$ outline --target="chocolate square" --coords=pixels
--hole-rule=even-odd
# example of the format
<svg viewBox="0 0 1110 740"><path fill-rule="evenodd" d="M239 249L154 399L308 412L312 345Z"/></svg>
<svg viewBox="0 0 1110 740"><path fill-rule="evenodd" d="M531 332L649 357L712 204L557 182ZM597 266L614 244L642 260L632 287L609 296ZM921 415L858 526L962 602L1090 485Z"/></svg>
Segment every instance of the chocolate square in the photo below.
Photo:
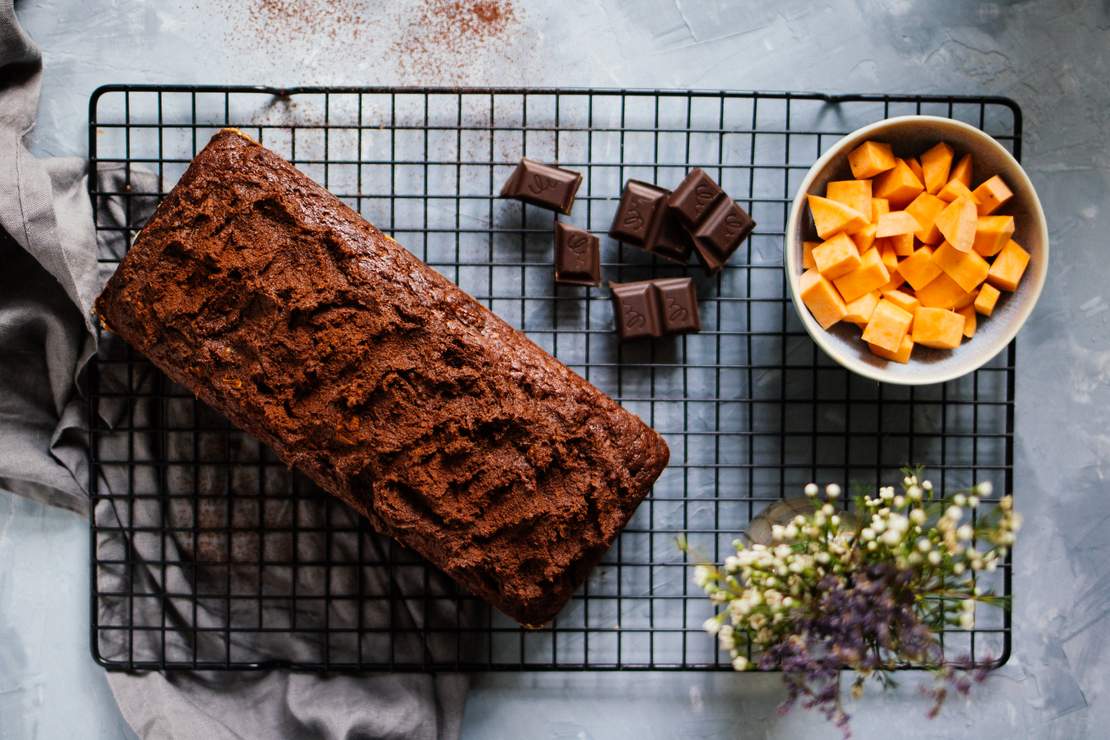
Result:
<svg viewBox="0 0 1110 740"><path fill-rule="evenodd" d="M643 337L661 337L660 313L657 293L649 281L622 284L610 283L614 304L617 332L622 339L633 339Z"/></svg>
<svg viewBox="0 0 1110 740"><path fill-rule="evenodd" d="M523 158L519 163L501 190L501 197L514 198L530 204L567 214L571 211L575 196L582 179L582 174L573 171Z"/></svg>
<svg viewBox="0 0 1110 740"><path fill-rule="evenodd" d="M601 280L599 239L585 230L558 221L555 225L555 282L572 285L598 286Z"/></svg>
<svg viewBox="0 0 1110 740"><path fill-rule="evenodd" d="M700 325L696 291L692 278L655 279L654 286L659 293L662 321L665 332L669 334L700 331Z"/></svg>
<svg viewBox="0 0 1110 740"><path fill-rule="evenodd" d="M668 205L672 213L676 215L687 228L694 230L705 214L720 200L725 197L725 193L713 179L700 168L693 168L687 175L682 182L668 198Z"/></svg>
<svg viewBox="0 0 1110 740"><path fill-rule="evenodd" d="M667 191L652 184L630 179L626 184L609 234L615 238L637 246L646 247L658 222L665 209Z"/></svg>

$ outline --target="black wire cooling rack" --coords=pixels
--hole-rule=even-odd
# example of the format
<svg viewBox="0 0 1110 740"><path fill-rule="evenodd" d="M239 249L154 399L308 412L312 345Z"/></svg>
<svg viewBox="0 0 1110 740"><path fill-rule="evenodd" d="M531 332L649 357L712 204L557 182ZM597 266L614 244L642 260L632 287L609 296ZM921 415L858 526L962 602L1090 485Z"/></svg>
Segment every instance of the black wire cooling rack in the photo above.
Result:
<svg viewBox="0 0 1110 740"><path fill-rule="evenodd" d="M218 128L236 126L285 157L664 435L672 451L671 463L614 547L551 626L525 631L463 592L409 551L380 536L119 342L104 334L91 377L92 648L98 662L117 669L235 669L283 666L309 670L594 669L726 669L729 663L700 628L712 607L694 585L674 539L683 532L695 550L720 561L739 531L760 509L814 481L893 483L906 462L926 465L936 485L950 488L990 479L998 496L1013 489L1014 346L974 374L940 386L909 388L880 385L848 374L816 349L789 306L782 265L783 230L791 198L811 163L844 133L883 117L918 112L957 118L984 129L1020 158L1021 114L1014 102L1000 98L701 91L202 87L109 85L94 92L90 102L89 154L101 176L90 178L104 273L112 270L153 206ZM606 281L693 274L697 283L703 331L658 342L619 344L613 330L608 291L552 284L551 214L496 196L514 164L525 155L583 172L584 178L570 221L601 235ZM661 261L605 236L624 181L634 177L673 187L691 166L705 167L759 222L749 242L717 277ZM942 636L947 654L1006 660L1010 650L1010 617L982 612L973 631L949 630ZM986 586L1010 594L1009 563Z"/></svg>

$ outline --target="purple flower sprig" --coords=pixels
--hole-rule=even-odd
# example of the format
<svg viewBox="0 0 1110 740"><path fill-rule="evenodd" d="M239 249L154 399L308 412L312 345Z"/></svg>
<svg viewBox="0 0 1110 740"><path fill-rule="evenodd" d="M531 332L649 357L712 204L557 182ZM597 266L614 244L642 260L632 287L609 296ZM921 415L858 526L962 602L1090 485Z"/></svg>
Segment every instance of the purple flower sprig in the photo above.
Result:
<svg viewBox="0 0 1110 740"><path fill-rule="evenodd" d="M944 628L973 629L976 604L1007 607L1006 600L978 587L977 575L995 570L1005 558L1021 523L1009 496L1001 498L991 514L974 514L982 499L993 493L988 482L941 499L918 471L907 471L900 494L892 487L880 488L875 496L857 495L852 515L837 508L841 487L830 484L820 502L816 484L804 487L814 511L796 516L788 523L771 526L771 545L734 542L736 553L719 566L702 563L694 568L694 578L720 610L703 625L729 653L735 670L781 668L788 694L780 709L786 712L798 704L818 710L848 733L849 716L841 703L840 679L842 669L853 670L852 697L862 696L866 679L873 676L884 688L895 684L889 672L900 665L913 664L931 669L937 680L930 692L934 703L928 716L935 716L951 690L966 695L973 682L986 678L985 664L946 660L937 635Z"/></svg>

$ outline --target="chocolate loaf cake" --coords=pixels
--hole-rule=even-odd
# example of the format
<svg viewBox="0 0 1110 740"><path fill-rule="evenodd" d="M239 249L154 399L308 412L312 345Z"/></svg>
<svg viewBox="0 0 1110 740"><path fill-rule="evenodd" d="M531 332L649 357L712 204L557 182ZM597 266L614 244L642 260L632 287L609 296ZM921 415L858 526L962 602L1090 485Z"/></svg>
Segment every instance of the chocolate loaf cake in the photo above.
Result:
<svg viewBox="0 0 1110 740"><path fill-rule="evenodd" d="M526 626L551 620L611 544L668 462L668 447L659 435L388 237L287 162L233 129L216 133L144 227L96 303L101 320L176 381L270 447L282 459L368 518L374 528L416 551L474 593Z"/></svg>

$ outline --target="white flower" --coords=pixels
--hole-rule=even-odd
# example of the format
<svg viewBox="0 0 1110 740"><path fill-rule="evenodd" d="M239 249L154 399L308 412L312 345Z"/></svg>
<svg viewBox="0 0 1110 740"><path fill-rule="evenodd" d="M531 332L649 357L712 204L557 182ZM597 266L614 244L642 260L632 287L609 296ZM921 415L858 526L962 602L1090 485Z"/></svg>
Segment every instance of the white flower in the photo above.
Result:
<svg viewBox="0 0 1110 740"><path fill-rule="evenodd" d="M982 481L976 486L976 490L979 495L985 497L989 497L993 492L993 484L989 481Z"/></svg>
<svg viewBox="0 0 1110 740"><path fill-rule="evenodd" d="M827 498L833 500L837 498L841 495L841 488L838 484L830 483L826 488L826 494Z"/></svg>
<svg viewBox="0 0 1110 740"><path fill-rule="evenodd" d="M909 519L903 515L894 513L890 515L888 521L888 526L889 528L903 533L909 529Z"/></svg>
<svg viewBox="0 0 1110 740"><path fill-rule="evenodd" d="M870 541L874 539L876 535L875 531L870 528L864 528L860 534L861 539L865 541Z"/></svg>
<svg viewBox="0 0 1110 740"><path fill-rule="evenodd" d="M965 568L964 564L960 563L954 563L952 567L954 574L959 575L965 572Z"/></svg>
<svg viewBox="0 0 1110 740"><path fill-rule="evenodd" d="M774 524L771 529L772 539L775 541L779 541L783 539L784 533L784 527L778 524Z"/></svg>
<svg viewBox="0 0 1110 740"><path fill-rule="evenodd" d="M926 538L922 538L917 541L916 546L920 552L925 553L929 551L931 547L930 541Z"/></svg>
<svg viewBox="0 0 1110 740"><path fill-rule="evenodd" d="M832 516L835 512L835 508L830 504L824 504L821 509L821 513L827 516Z"/></svg>
<svg viewBox="0 0 1110 740"><path fill-rule="evenodd" d="M799 528L805 526L806 522L805 517L799 514L792 520L795 525Z"/></svg>
<svg viewBox="0 0 1110 740"><path fill-rule="evenodd" d="M710 578L710 570L705 566L699 565L694 568L694 573L693 575L695 583L700 587L704 587Z"/></svg>
<svg viewBox="0 0 1110 740"><path fill-rule="evenodd" d="M920 484L921 488L927 491L933 491L933 485L930 480L925 480Z"/></svg>
<svg viewBox="0 0 1110 740"><path fill-rule="evenodd" d="M942 560L941 552L934 550L927 555L928 562L932 565L936 566L940 564Z"/></svg>
<svg viewBox="0 0 1110 740"><path fill-rule="evenodd" d="M838 527L842 521L838 515L834 515L829 519L831 526Z"/></svg>
<svg viewBox="0 0 1110 740"><path fill-rule="evenodd" d="M974 599L965 599L961 601L960 607L963 612L974 612L976 603Z"/></svg>
<svg viewBox="0 0 1110 740"><path fill-rule="evenodd" d="M906 494L911 501L920 501L922 497L922 488L917 486L912 486L907 489Z"/></svg>
<svg viewBox="0 0 1110 740"><path fill-rule="evenodd" d="M745 671L748 667L749 663L748 659L744 656L736 656L732 661L732 666L734 670L739 671Z"/></svg>
<svg viewBox="0 0 1110 740"><path fill-rule="evenodd" d="M927 519L927 515L923 509L915 509L910 513L909 517L912 522L918 525L924 524Z"/></svg>
<svg viewBox="0 0 1110 740"><path fill-rule="evenodd" d="M1021 514L1016 512L1011 515L1010 529L1014 532L1019 531L1021 527L1023 519Z"/></svg>
<svg viewBox="0 0 1110 740"><path fill-rule="evenodd" d="M903 480L903 485L908 488L909 487L916 484L916 478L913 476L906 476Z"/></svg>
<svg viewBox="0 0 1110 740"><path fill-rule="evenodd" d="M920 564L922 560L922 556L919 552L913 551L915 552L911 552L907 559L909 564L915 566Z"/></svg>
<svg viewBox="0 0 1110 740"><path fill-rule="evenodd" d="M957 521L962 518L963 512L961 507L957 505L952 505L947 508L944 516L954 521Z"/></svg>
<svg viewBox="0 0 1110 740"><path fill-rule="evenodd" d="M974 627L974 613L963 612L959 618L959 623L962 628L969 630Z"/></svg>
<svg viewBox="0 0 1110 740"><path fill-rule="evenodd" d="M792 607L795 603L793 598L786 596L782 601L782 607L788 609Z"/></svg>
<svg viewBox="0 0 1110 740"><path fill-rule="evenodd" d="M830 561L831 557L829 553L824 551L822 551L817 553L814 557L817 562L822 564L826 564Z"/></svg>
<svg viewBox="0 0 1110 740"><path fill-rule="evenodd" d="M765 614L761 613L754 613L749 620L749 624L752 629L759 630L766 624L767 619Z"/></svg>
<svg viewBox="0 0 1110 740"><path fill-rule="evenodd" d="M962 540L971 540L974 535L974 530L970 525L964 524L957 529L956 532L957 537Z"/></svg>
<svg viewBox="0 0 1110 740"><path fill-rule="evenodd" d="M980 500L978 496L973 495L968 497L967 501L969 506L973 508L979 506Z"/></svg>
<svg viewBox="0 0 1110 740"><path fill-rule="evenodd" d="M750 613L751 609L750 603L744 597L733 601L730 605L729 610L734 619L738 619Z"/></svg>
<svg viewBox="0 0 1110 740"><path fill-rule="evenodd" d="M791 523L785 527L784 532L785 538L789 540L793 540L797 538L798 534L798 528L795 524Z"/></svg>
<svg viewBox="0 0 1110 740"><path fill-rule="evenodd" d="M716 635L722 626L716 617L713 617L706 620L703 624L703 628L709 635Z"/></svg>
<svg viewBox="0 0 1110 740"><path fill-rule="evenodd" d="M953 502L958 506L965 506L967 503L967 497L963 494L956 494L953 498Z"/></svg>
<svg viewBox="0 0 1110 740"><path fill-rule="evenodd" d="M891 487L886 487L881 489L880 490L880 498L884 501L889 501L893 500L895 496L894 489Z"/></svg>
<svg viewBox="0 0 1110 740"><path fill-rule="evenodd" d="M875 551L878 547L878 543L873 540L867 543L867 547L868 551Z"/></svg>
<svg viewBox="0 0 1110 740"><path fill-rule="evenodd" d="M900 495L896 495L893 500L893 504L895 508L901 509L905 506L906 500L904 496Z"/></svg>
<svg viewBox="0 0 1110 740"><path fill-rule="evenodd" d="M819 490L817 484L813 483L808 483L804 488L804 492L806 496L812 498L817 495Z"/></svg>
<svg viewBox="0 0 1110 740"><path fill-rule="evenodd" d="M902 533L896 529L890 529L883 534L882 539L885 544L892 547L897 545L902 540Z"/></svg>

